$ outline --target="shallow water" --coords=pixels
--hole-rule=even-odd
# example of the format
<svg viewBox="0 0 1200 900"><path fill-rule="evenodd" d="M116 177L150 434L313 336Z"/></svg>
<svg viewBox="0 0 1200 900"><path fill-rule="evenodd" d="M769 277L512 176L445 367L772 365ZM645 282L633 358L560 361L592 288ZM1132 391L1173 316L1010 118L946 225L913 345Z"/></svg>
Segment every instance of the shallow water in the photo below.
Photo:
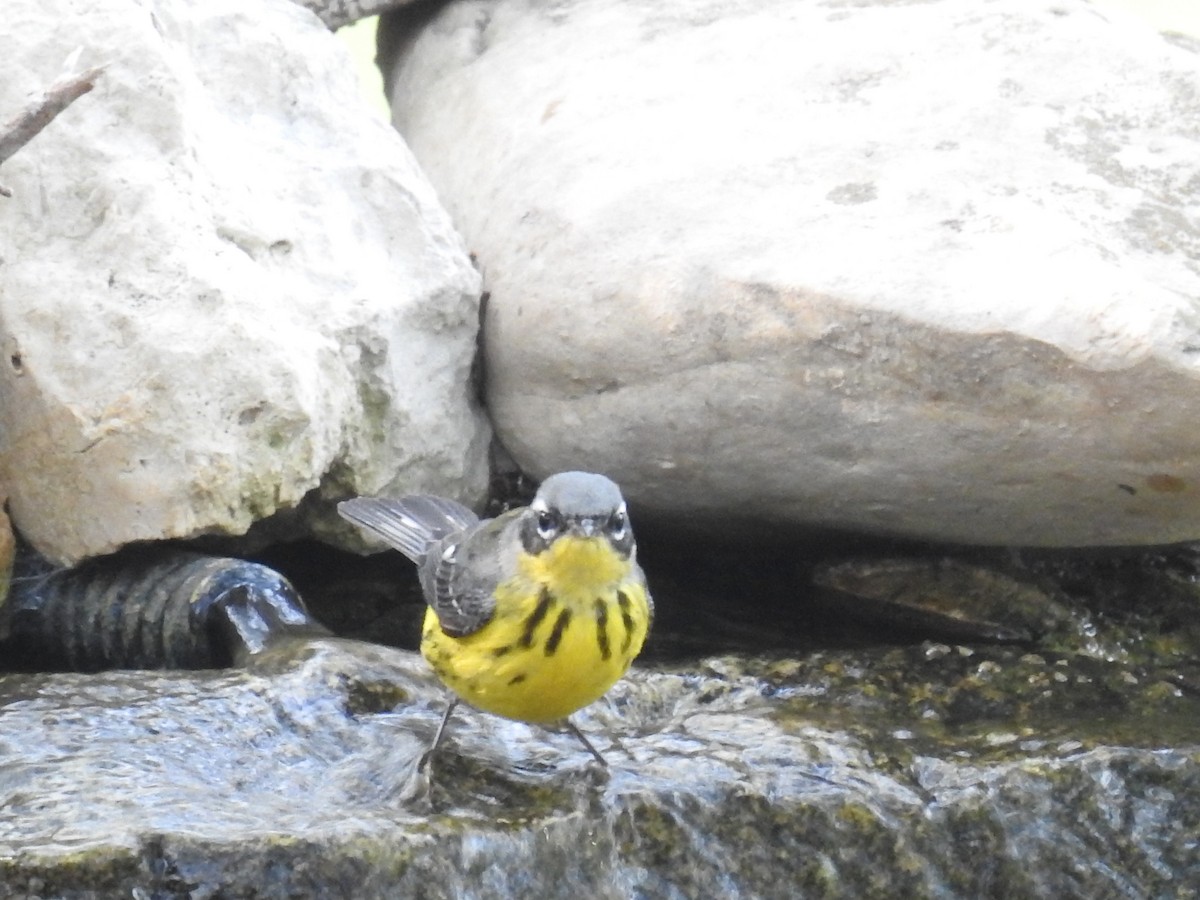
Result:
<svg viewBox="0 0 1200 900"><path fill-rule="evenodd" d="M659 591L658 650L599 702L573 717L610 763L600 770L572 736L460 709L431 768L420 767L448 697L415 653L349 639L286 637L235 670L0 676L0 896L282 897L286 896L565 897L1027 897L1174 896L1200 879L1200 690L1195 690L1195 581L1157 563L1127 572L1104 563L1101 580L1080 579L1080 566L1035 564L1026 573L1043 583L1030 593L1000 578L1005 597L1028 595L1028 614L1014 626L1044 629L1036 641L971 645L943 639L885 645L830 621L831 609L808 609L787 577L764 581L755 606L735 607L719 578L694 595ZM928 595L942 617L946 594L988 596L989 575L935 566L928 582L908 573L906 602ZM1091 604L1076 605L1062 585L1090 584ZM705 653L723 640L758 652ZM1037 597L1055 597L1050 627Z"/></svg>
<svg viewBox="0 0 1200 900"><path fill-rule="evenodd" d="M607 756L609 771L600 770L571 737L469 711L456 714L444 749L426 774L416 766L438 722L445 695L412 653L330 638L279 647L244 672L5 676L0 685L0 883L14 893L33 882L52 895L126 896L135 887L168 896L336 895L352 883L358 897L417 891L416 896L713 896L896 896L983 896L1017 890L1027 896L1097 896L1200 879L1200 854L1184 826L1200 808L1200 717L1180 707L1171 747L1144 749L1105 741L1106 728L1063 727L1051 738L1009 722L947 723L908 715L911 690L887 701L878 686L906 675L948 673L930 692L953 690L954 672L936 644L910 651L927 659L927 673L891 652L832 651L809 659L715 657L683 670L639 670L576 720ZM1003 656L973 661L1024 665Z"/></svg>

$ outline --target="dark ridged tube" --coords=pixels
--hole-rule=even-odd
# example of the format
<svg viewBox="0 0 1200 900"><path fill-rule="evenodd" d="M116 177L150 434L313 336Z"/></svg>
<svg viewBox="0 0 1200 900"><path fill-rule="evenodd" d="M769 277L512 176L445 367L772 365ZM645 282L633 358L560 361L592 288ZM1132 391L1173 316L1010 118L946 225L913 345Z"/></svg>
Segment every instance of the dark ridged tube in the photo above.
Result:
<svg viewBox="0 0 1200 900"><path fill-rule="evenodd" d="M30 565L19 566L7 601L10 632L6 654L18 667L45 670L94 671L116 668L185 669L223 667L243 660L283 633L328 633L309 616L291 584L276 571L255 563L170 549L125 552L89 561L74 568L54 571L30 571Z"/></svg>

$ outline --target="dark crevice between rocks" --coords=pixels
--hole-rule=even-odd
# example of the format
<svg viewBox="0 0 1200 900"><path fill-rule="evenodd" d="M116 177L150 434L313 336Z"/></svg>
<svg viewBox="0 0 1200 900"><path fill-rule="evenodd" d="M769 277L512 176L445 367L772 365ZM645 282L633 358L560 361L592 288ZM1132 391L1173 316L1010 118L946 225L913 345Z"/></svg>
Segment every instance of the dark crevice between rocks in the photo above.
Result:
<svg viewBox="0 0 1200 900"><path fill-rule="evenodd" d="M1200 600L1200 551L1197 546L1069 551L958 548L858 537L838 541L831 537L790 547L723 547L699 541L675 542L655 534L639 543L639 554L656 600L656 620L642 660L674 662L723 653L804 653L819 650L911 645L927 641L979 645L996 644L1113 656L1164 655L1179 669L1168 676L1184 690L1196 691L1198 628L1195 612ZM424 608L413 567L394 551L360 557L310 540L270 546L245 557L278 571L294 585L313 619L336 635L410 649L417 647ZM104 563L112 567L127 566L133 578L159 554L189 551L187 544L174 543L130 546ZM0 645L0 667L38 669L38 647ZM35 559L18 565L15 590L53 570ZM97 608L89 612L89 622L47 624L57 631L86 630L106 615ZM64 668L62 660L46 659L45 669ZM215 656L212 665L228 664L233 655ZM127 597L116 591L112 602L127 603Z"/></svg>

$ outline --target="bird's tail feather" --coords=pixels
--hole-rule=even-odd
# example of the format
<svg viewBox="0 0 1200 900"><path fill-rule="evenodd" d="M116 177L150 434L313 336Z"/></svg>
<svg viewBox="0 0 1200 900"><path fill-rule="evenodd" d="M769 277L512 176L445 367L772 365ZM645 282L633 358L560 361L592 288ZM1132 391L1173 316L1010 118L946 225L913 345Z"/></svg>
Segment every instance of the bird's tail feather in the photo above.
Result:
<svg viewBox="0 0 1200 900"><path fill-rule="evenodd" d="M471 527L479 521L478 516L464 505L450 499L427 495L411 495L396 499L360 497L338 503L338 512L344 518L382 539L418 564L422 562L430 546L450 534Z"/></svg>

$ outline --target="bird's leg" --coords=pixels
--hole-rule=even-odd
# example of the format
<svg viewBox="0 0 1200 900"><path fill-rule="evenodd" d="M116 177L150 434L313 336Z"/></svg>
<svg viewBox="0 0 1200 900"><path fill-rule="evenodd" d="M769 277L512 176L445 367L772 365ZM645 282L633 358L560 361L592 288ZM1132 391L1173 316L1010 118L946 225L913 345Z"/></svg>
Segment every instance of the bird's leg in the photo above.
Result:
<svg viewBox="0 0 1200 900"><path fill-rule="evenodd" d="M564 719L565 728L574 735L601 766L608 768L606 760L581 731L568 719Z"/></svg>
<svg viewBox="0 0 1200 900"><path fill-rule="evenodd" d="M427 763L432 757L438 748L442 740L451 716L459 703L459 699L456 697L452 699L447 707L430 747L424 755L424 759Z"/></svg>

